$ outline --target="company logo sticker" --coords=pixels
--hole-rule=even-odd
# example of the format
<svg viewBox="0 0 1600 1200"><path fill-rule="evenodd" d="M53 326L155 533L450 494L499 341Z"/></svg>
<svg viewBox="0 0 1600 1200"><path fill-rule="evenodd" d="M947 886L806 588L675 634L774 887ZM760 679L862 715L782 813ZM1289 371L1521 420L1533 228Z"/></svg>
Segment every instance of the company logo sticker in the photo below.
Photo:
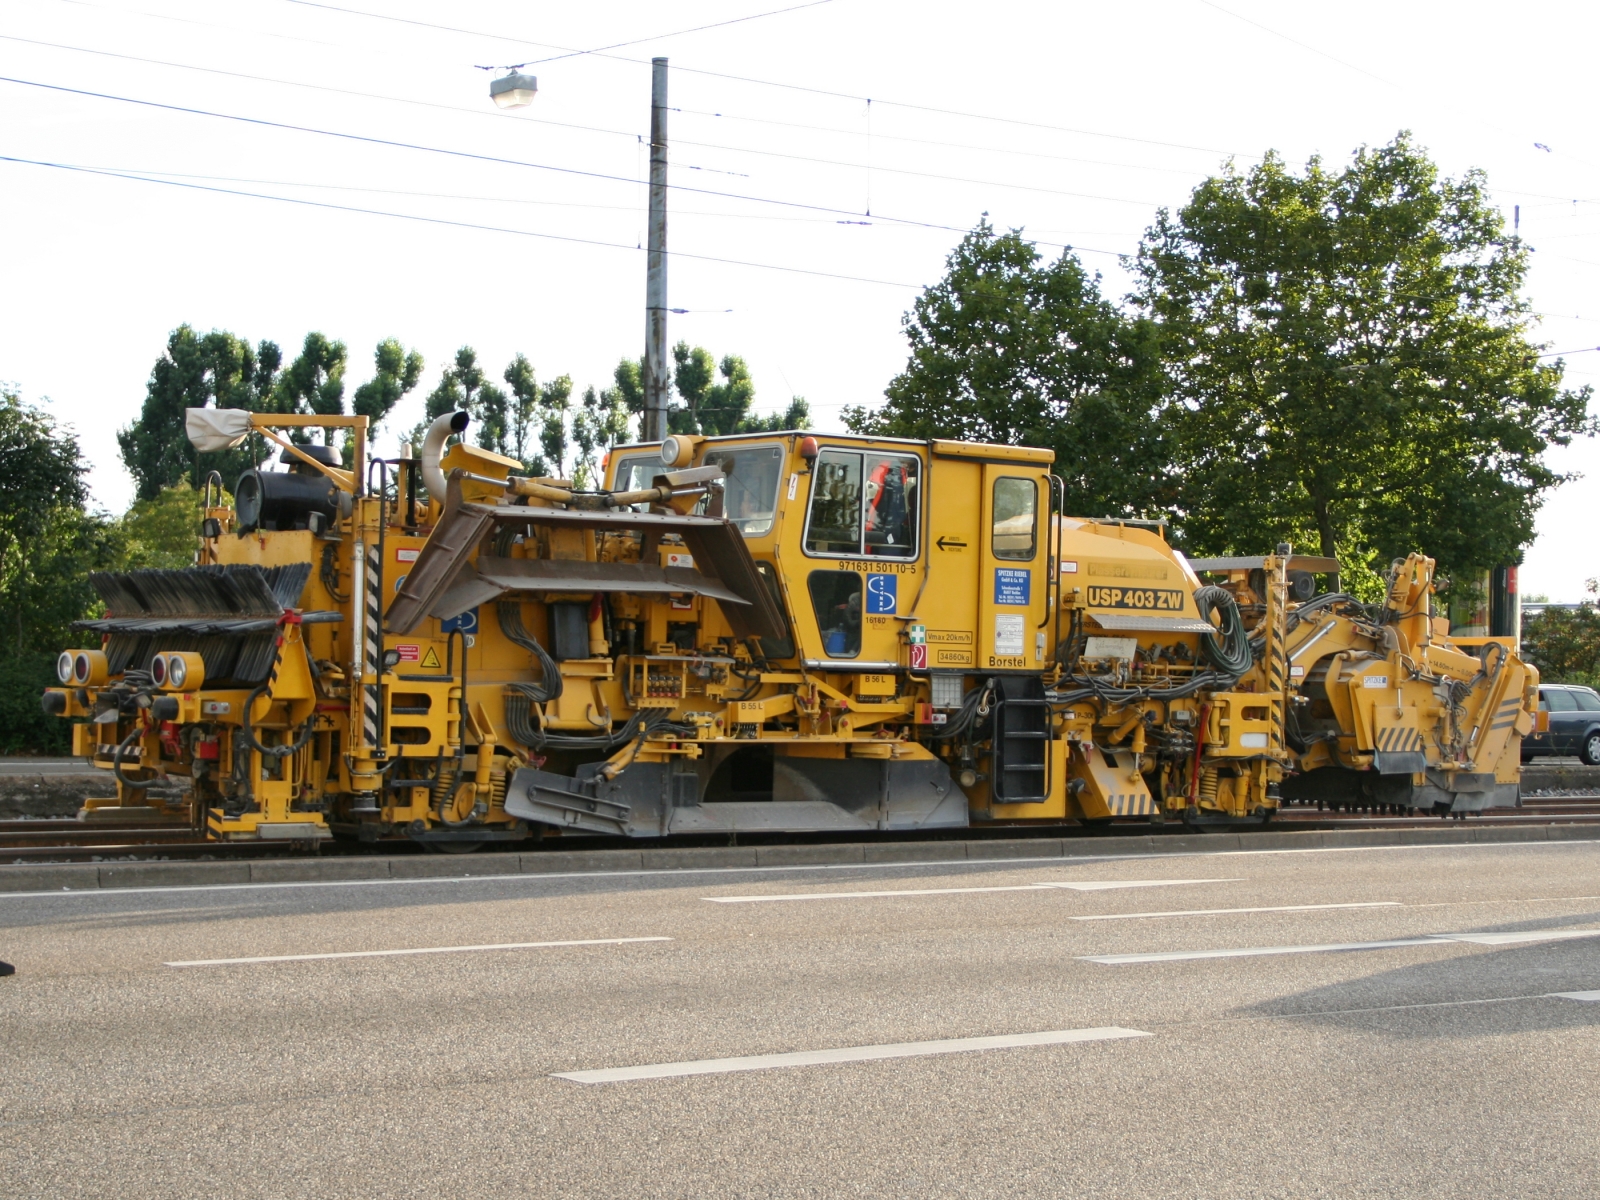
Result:
<svg viewBox="0 0 1600 1200"><path fill-rule="evenodd" d="M867 588L866 611L871 614L894 614L897 610L897 576L882 574L868 574L866 578Z"/></svg>

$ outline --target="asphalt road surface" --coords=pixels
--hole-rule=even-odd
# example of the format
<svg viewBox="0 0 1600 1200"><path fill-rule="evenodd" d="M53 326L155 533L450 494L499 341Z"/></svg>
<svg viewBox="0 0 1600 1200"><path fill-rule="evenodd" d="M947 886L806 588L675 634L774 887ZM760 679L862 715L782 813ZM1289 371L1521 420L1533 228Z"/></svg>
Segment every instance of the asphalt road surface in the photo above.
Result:
<svg viewBox="0 0 1600 1200"><path fill-rule="evenodd" d="M0 1192L9 1197L927 1197L1595 1197L1600 1181L1600 843L1278 852L1017 864L748 870L0 895L0 956L19 970L0 982Z"/></svg>

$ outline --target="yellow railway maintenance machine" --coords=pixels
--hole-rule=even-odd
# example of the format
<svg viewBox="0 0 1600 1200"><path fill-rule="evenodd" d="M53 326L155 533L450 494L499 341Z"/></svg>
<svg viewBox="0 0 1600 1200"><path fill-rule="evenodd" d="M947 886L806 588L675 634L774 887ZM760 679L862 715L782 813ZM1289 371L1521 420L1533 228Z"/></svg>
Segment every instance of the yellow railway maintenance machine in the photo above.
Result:
<svg viewBox="0 0 1600 1200"><path fill-rule="evenodd" d="M118 806L140 806L156 781L186 783L189 816L217 840L410 837L444 850L559 832L636 837L769 831L866 831L1135 818L1227 821L1268 817L1297 752L1285 741L1288 677L1287 551L1263 559L1248 630L1234 591L1203 584L1156 526L1062 516L1048 450L791 433L668 440L612 451L603 490L517 474L520 464L462 442L466 413L441 416L415 459L367 460L365 418L289 417L206 409L189 412L190 440L212 451L258 436L281 447L280 470L251 469L236 484L233 506L207 502L195 567L94 575L105 615L82 623L86 647L65 652L45 709L74 721L74 749L118 776ZM300 444L318 426L330 446Z"/></svg>
<svg viewBox="0 0 1600 1200"><path fill-rule="evenodd" d="M1339 592L1317 594L1316 575L1338 571L1336 560L1306 556L1288 558L1289 609L1284 638L1292 694L1285 733L1297 773L1284 783L1284 798L1343 807L1423 810L1455 815L1520 805L1520 742L1548 716L1538 711L1539 671L1518 656L1513 638L1452 638L1448 620L1435 612L1434 560L1415 553L1390 565L1383 602L1368 605ZM1264 621L1268 560L1258 558L1194 559L1194 569L1220 575L1250 625ZM1267 687L1266 669L1260 661L1244 680Z"/></svg>

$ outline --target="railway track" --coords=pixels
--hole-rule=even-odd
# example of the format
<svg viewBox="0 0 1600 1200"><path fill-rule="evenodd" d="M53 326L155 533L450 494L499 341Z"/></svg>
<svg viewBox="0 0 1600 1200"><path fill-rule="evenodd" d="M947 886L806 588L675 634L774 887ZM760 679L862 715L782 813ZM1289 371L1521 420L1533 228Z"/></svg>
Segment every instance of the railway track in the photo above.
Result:
<svg viewBox="0 0 1600 1200"><path fill-rule="evenodd" d="M329 857L428 852L420 844L399 839L377 843L325 842L309 848L278 843L220 843L206 840L187 825L161 824L95 826L72 819L0 821L0 863L49 862L94 862L148 859L228 859L290 857L316 855ZM1600 792L1525 796L1522 808L1493 810L1457 818L1478 826L1523 826L1545 824L1600 824ZM1301 830L1438 828L1443 822L1439 816L1359 810L1332 811L1305 805L1290 805L1279 811L1264 828ZM1093 837L1131 833L1180 834L1195 831L1177 821L1155 826L1146 821L1127 820L1092 829L1081 827L995 827L993 836ZM628 844L620 839L561 839L564 845L600 848ZM929 836L934 841L957 832L968 841L986 831L968 829ZM498 850L526 849L530 843L496 843ZM679 844L727 844L719 839L684 840ZM777 835L764 835L758 840L765 845L785 840ZM1230 831L1246 832L1263 826L1227 826Z"/></svg>

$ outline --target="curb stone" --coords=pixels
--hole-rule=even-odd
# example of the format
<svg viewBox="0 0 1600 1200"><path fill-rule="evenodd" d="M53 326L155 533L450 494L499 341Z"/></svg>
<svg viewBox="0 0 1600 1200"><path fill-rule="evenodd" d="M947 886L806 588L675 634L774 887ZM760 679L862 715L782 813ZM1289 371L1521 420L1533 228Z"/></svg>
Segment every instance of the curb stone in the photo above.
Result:
<svg viewBox="0 0 1600 1200"><path fill-rule="evenodd" d="M93 864L0 864L0 893L328 881L481 877L667 870L741 869L763 867L980 862L1211 853L1333 848L1600 841L1600 824L1555 824L1538 826L1381 830L1269 831L1244 835L1234 833L949 841L813 844L754 847L684 847L545 851L459 855L306 858L229 862L133 862Z"/></svg>

